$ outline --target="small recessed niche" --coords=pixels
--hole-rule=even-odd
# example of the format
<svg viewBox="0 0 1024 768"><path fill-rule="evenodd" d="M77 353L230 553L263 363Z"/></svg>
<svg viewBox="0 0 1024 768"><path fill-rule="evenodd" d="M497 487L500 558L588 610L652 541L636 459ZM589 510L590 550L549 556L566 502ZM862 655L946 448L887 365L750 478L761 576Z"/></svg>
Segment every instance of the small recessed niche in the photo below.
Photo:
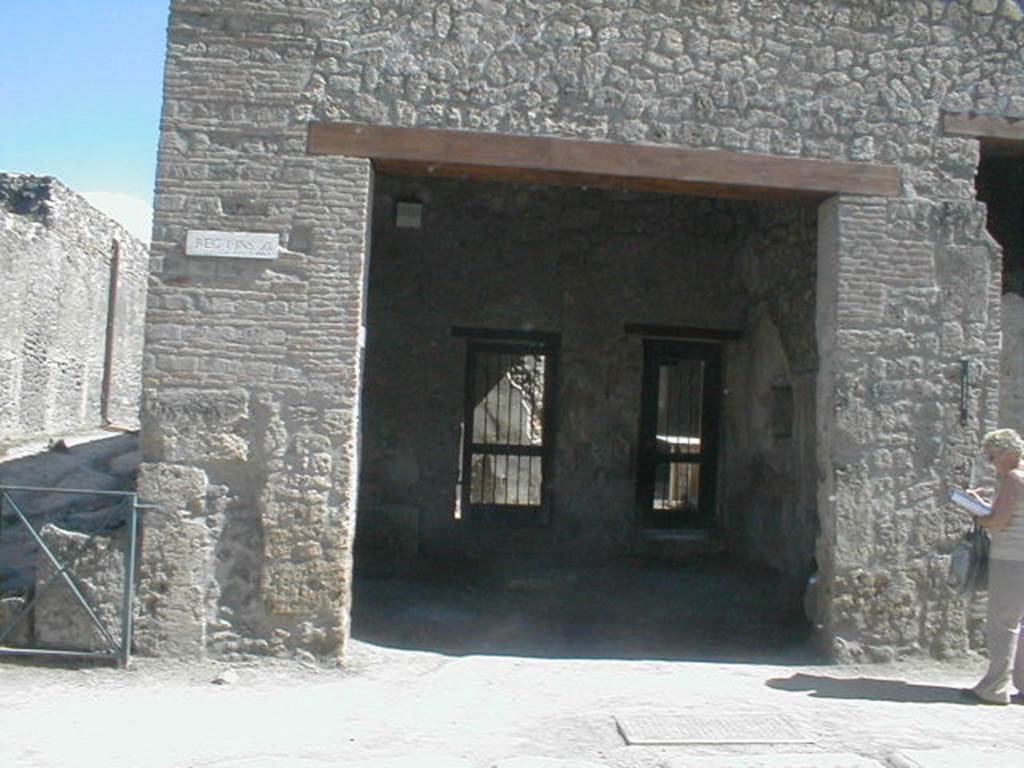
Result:
<svg viewBox="0 0 1024 768"><path fill-rule="evenodd" d="M415 201L397 201L395 211L397 228L420 229L422 222L422 203Z"/></svg>

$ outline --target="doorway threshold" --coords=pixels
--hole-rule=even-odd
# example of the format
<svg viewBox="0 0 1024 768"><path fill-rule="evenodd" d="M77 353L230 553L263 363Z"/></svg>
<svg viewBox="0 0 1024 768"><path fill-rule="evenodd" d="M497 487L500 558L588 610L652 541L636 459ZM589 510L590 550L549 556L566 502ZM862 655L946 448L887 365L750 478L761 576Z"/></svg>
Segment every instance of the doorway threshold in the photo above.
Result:
<svg viewBox="0 0 1024 768"><path fill-rule="evenodd" d="M672 542L692 542L705 543L709 541L709 533L707 529L699 528L681 528L677 529L642 529L640 532L640 538L645 541Z"/></svg>

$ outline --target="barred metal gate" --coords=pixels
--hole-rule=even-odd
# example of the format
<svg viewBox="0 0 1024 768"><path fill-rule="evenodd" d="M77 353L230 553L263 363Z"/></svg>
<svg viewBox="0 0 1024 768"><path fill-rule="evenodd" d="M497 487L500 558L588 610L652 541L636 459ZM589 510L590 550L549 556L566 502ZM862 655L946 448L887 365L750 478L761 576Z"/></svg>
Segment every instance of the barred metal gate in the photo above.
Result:
<svg viewBox="0 0 1024 768"><path fill-rule="evenodd" d="M139 503L136 493L0 485L0 655L47 656L113 660L126 667L130 658L133 621L133 602L139 511L147 506ZM74 619L82 619L82 611L91 636L84 637ZM76 573L76 566L86 562L94 568L91 574Z"/></svg>

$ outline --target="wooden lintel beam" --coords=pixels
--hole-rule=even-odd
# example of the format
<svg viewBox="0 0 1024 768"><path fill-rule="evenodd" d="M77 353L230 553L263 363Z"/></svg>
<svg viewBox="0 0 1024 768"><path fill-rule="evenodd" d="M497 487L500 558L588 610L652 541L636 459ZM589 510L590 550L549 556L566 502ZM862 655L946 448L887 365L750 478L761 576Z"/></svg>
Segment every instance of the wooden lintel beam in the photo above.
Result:
<svg viewBox="0 0 1024 768"><path fill-rule="evenodd" d="M943 129L945 134L1000 141L1024 141L1024 118L1009 118L968 113L944 113L943 118Z"/></svg>
<svg viewBox="0 0 1024 768"><path fill-rule="evenodd" d="M387 160L373 160L376 172L392 175L483 181L499 181L580 188L595 188L669 194L683 194L743 200L779 199L784 200L820 200L828 195L819 192L678 181L661 178L648 178L561 172L511 168Z"/></svg>
<svg viewBox="0 0 1024 768"><path fill-rule="evenodd" d="M339 155L370 158L382 169L389 166L431 172L432 166L450 170L444 174L568 183L588 184L588 179L597 180L592 186L614 186L747 197L776 194L818 197L839 193L878 196L899 196L900 173L896 166L773 156L714 150L697 150L660 146L460 131L406 128L348 123L312 123L309 128L307 152L316 155Z"/></svg>

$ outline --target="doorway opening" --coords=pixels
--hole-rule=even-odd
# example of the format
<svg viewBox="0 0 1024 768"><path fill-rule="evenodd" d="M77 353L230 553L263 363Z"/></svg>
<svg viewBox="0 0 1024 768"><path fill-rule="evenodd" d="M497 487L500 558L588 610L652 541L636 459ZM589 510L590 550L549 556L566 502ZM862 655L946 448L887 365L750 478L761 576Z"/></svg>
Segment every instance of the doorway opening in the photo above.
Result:
<svg viewBox="0 0 1024 768"><path fill-rule="evenodd" d="M980 161L976 177L977 198L987 205L987 230L1002 248L1002 320L1003 342L1001 356L999 419L1001 426L1016 426L1024 422L1024 141L981 141Z"/></svg>
<svg viewBox="0 0 1024 768"><path fill-rule="evenodd" d="M994 143L981 141L981 155L976 180L977 198L986 204L988 229L990 233L1003 248L1003 292L1024 296L1024 141L1016 142Z"/></svg>
<svg viewBox="0 0 1024 768"><path fill-rule="evenodd" d="M637 657L751 654L750 645L726 651L727 637L747 636L734 625L758 626L759 645L792 648L808 639L800 608L817 535L815 326L817 203L742 201L620 190L380 174L376 175L368 296L353 624L355 638L445 652ZM416 226L407 226L398 205L418 207Z"/></svg>
<svg viewBox="0 0 1024 768"><path fill-rule="evenodd" d="M721 391L721 349L716 345L648 339L644 341L644 361L637 483L640 534L669 530L703 533L712 527L715 520Z"/></svg>

